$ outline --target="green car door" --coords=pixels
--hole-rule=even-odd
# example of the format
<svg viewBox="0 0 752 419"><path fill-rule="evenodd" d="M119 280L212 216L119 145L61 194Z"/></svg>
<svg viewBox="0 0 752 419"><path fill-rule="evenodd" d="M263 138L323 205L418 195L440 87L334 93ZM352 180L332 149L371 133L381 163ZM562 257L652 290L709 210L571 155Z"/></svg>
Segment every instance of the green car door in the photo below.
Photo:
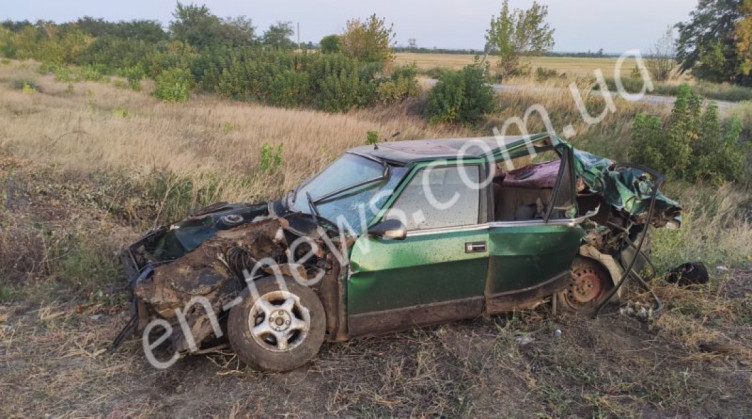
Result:
<svg viewBox="0 0 752 419"><path fill-rule="evenodd" d="M482 314L488 265L487 225L482 225L486 198L476 186L482 174L482 165L452 166L423 165L416 167L389 204L383 219L399 219L408 228L405 240L398 240L361 236L353 247L350 258L350 272L347 284L347 303L351 335L356 335L474 316Z"/></svg>
<svg viewBox="0 0 752 419"><path fill-rule="evenodd" d="M570 268L580 246L585 231L578 225L588 217L576 218L575 176L571 162L571 149L565 147L558 151L561 158L555 185L550 193L550 199L541 218L537 218L518 221L494 221L489 223L489 249L490 253L489 274L486 292L486 310L491 313L523 308L528 304L537 304L541 299L558 291L569 283ZM497 202L521 193L539 195L538 201L547 194L545 190L530 189L511 193L496 193L494 199L494 207L504 206L505 202Z"/></svg>

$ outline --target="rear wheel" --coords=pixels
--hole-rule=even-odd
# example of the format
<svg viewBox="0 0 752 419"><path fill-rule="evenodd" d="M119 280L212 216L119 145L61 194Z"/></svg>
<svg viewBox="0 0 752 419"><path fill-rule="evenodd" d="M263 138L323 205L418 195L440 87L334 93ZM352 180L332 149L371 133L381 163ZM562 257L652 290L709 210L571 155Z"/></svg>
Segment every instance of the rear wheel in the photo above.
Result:
<svg viewBox="0 0 752 419"><path fill-rule="evenodd" d="M243 362L255 369L270 371L285 371L297 368L305 364L317 354L325 338L326 320L323 305L314 291L287 278L283 280L283 286L273 277L266 277L254 283L257 293L252 293L246 290L242 302L231 309L228 321L228 338L233 349Z"/></svg>
<svg viewBox="0 0 752 419"><path fill-rule="evenodd" d="M567 287L557 294L557 299L563 311L590 314L601 303L612 286L612 282L607 270L596 261L578 255L573 262L571 270L571 280Z"/></svg>

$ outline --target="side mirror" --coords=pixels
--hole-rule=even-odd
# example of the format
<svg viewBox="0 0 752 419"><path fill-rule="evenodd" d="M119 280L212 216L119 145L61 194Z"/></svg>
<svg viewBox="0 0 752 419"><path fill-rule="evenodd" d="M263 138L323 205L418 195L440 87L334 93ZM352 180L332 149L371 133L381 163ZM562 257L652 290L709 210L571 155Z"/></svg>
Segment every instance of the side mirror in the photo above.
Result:
<svg viewBox="0 0 752 419"><path fill-rule="evenodd" d="M381 222L375 225L368 230L368 234L371 236L390 239L401 240L405 239L407 231L405 225L400 220L394 219L390 219Z"/></svg>

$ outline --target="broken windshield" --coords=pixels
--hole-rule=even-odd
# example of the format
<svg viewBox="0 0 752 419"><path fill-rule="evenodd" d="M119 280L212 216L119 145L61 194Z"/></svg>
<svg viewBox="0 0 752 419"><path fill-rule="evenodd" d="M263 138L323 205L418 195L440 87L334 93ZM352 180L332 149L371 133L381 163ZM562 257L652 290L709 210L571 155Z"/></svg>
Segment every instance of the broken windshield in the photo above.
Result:
<svg viewBox="0 0 752 419"><path fill-rule="evenodd" d="M405 174L407 168L391 165L387 171L383 163L350 153L344 155L294 191L290 205L290 210L311 214L315 211L322 217L341 227L351 230L360 235L389 197L399 181Z"/></svg>

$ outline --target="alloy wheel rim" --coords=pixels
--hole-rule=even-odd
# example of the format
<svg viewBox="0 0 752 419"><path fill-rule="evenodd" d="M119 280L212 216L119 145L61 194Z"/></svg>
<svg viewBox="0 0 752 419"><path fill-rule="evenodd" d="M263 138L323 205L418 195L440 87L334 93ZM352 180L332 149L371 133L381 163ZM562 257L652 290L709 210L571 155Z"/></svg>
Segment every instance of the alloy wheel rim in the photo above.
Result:
<svg viewBox="0 0 752 419"><path fill-rule="evenodd" d="M293 350L305 340L309 332L311 323L310 312L301 302L299 297L289 292L280 290L269 292L257 298L249 313L248 324L253 339L262 347L273 352L285 352Z"/></svg>

